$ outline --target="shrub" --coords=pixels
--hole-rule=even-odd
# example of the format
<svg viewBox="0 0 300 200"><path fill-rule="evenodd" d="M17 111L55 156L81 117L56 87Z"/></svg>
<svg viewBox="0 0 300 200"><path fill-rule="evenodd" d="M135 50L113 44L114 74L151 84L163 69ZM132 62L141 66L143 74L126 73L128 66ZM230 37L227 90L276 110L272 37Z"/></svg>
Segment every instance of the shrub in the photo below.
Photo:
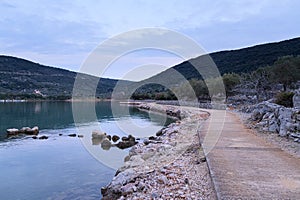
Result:
<svg viewBox="0 0 300 200"><path fill-rule="evenodd" d="M275 99L275 103L286 107L293 107L293 100L292 100L294 93L292 92L282 92L277 94Z"/></svg>

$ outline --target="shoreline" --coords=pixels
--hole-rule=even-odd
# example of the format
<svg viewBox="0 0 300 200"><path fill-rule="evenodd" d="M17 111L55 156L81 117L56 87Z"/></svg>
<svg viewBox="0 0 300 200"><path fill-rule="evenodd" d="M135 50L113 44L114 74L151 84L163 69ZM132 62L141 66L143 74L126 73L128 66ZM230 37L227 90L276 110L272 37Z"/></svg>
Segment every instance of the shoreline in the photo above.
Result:
<svg viewBox="0 0 300 200"><path fill-rule="evenodd" d="M104 199L175 199L216 199L216 195L211 180L205 157L201 147L198 132L199 126L209 117L208 113L199 109L166 105L161 105L153 103L142 103L138 105L131 105L143 110L154 112L160 112L172 117L177 117L178 121L169 125L156 133L156 136L151 137L147 140L132 147L127 157L126 155L124 165L118 169L115 176L109 184L100 190Z"/></svg>

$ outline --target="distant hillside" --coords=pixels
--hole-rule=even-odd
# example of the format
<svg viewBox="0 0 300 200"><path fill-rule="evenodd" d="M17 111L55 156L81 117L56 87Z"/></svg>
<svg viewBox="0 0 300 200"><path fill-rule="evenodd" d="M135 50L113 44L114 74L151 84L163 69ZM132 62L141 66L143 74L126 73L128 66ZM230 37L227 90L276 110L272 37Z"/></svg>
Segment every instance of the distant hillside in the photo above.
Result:
<svg viewBox="0 0 300 200"><path fill-rule="evenodd" d="M264 44L237 50L215 52L208 55L204 55L184 62L162 72L146 80L139 82L144 84L149 83L159 83L165 85L171 86L175 86L179 83L185 79L189 80L193 78L197 79L201 79L201 76L195 68L209 70L209 66L211 63L211 58L212 58L219 70L221 74L232 72L238 73L254 71L260 67L271 65L280 57L288 55L300 55L300 38L296 38L292 39L279 42ZM139 91L142 92L152 92L154 88L146 86ZM180 73L184 77L180 77L177 75L175 75L174 70ZM163 90L163 88L156 86L155 89L156 91Z"/></svg>
<svg viewBox="0 0 300 200"><path fill-rule="evenodd" d="M300 55L300 38L297 38L274 43L264 44L237 50L225 51L217 52L202 56L186 61L150 78L137 83L126 81L119 81L123 86L120 91L121 94L129 90L130 87L134 87L138 85L145 85L135 93L143 94L147 93L156 94L159 92L166 91L161 85L175 87L183 81L193 79L201 79L201 76L195 68L209 71L212 59L217 66L221 74L232 72L239 73L253 71L260 67L271 65L280 57L288 55ZM36 89L48 98L61 99L69 98L72 94L73 86L76 77L76 73L70 71L52 67L45 66L22 59L8 56L0 56L0 99L9 97L34 98L40 95L34 95ZM96 96L106 98L110 96L118 80L101 78L96 91ZM99 78L88 75L84 75L84 79L88 83L93 82ZM87 83L85 88L91 88Z"/></svg>
<svg viewBox="0 0 300 200"><path fill-rule="evenodd" d="M41 95L35 94L37 90L41 92L41 94L45 95L45 98L60 99L70 98L72 94L73 86L77 73L70 71L58 68L51 67L42 65L26 60L14 57L8 56L0 56L0 92L1 98L17 97L24 98L37 98ZM98 85L96 95L99 97L110 97L111 92L118 81L119 80L101 78ZM98 79L99 78L89 75L84 76L87 82ZM126 84L131 83L128 81L121 81Z"/></svg>

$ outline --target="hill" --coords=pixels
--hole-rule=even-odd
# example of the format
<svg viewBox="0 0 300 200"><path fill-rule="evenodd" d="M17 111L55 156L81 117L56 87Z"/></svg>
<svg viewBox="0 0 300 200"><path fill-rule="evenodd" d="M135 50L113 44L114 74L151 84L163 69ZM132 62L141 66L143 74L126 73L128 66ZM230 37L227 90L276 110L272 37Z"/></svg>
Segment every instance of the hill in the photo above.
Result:
<svg viewBox="0 0 300 200"><path fill-rule="evenodd" d="M0 99L7 98L39 98L43 95L45 99L66 99L71 97L74 83L77 73L70 71L58 68L41 65L24 59L8 56L0 56ZM114 79L101 78L97 88L96 96L104 98L110 97L111 92L118 81ZM96 81L100 78L93 76L82 74L87 81L88 82ZM131 83L128 81L121 81L125 84ZM40 91L41 95L38 94Z"/></svg>
<svg viewBox="0 0 300 200"><path fill-rule="evenodd" d="M279 42L263 44L236 50L224 51L216 52L194 58L179 64L143 81L137 83L144 86L139 89L137 93L150 93L154 91L165 91L163 87L156 85L154 88L152 83L156 83L173 87L177 85L186 79L188 80L193 79L201 79L202 77L197 70L209 70L212 59L222 75L226 73L245 73L256 70L260 67L263 67L271 65L280 57L290 55L297 56L295 55L300 55L300 37Z"/></svg>

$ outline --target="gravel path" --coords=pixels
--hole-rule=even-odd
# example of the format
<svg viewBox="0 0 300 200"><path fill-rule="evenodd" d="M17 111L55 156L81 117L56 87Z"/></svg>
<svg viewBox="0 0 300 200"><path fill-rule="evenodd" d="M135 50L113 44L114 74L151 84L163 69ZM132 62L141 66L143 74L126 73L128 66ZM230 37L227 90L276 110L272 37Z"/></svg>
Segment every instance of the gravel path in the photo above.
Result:
<svg viewBox="0 0 300 200"><path fill-rule="evenodd" d="M220 130L221 134L217 143L212 151L207 155L207 159L210 171L212 175L212 179L216 189L218 199L299 199L300 195L300 160L277 147L268 143L262 138L254 134L252 130L244 126L238 115L227 111L224 120L224 127L212 124L207 120L201 130L202 136L211 129L216 130ZM211 110L207 110L212 114L217 111Z"/></svg>

